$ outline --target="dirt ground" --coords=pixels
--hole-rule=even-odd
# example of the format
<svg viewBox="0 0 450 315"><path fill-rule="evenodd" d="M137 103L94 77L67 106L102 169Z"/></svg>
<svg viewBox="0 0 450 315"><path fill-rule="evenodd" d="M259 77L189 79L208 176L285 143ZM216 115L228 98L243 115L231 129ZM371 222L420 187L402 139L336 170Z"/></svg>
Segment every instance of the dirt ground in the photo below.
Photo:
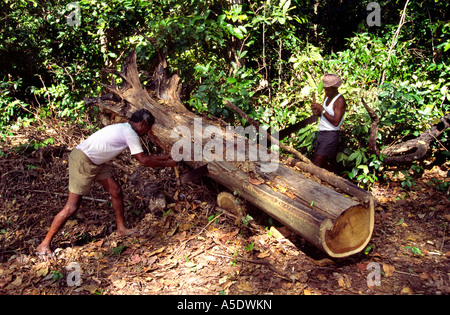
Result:
<svg viewBox="0 0 450 315"><path fill-rule="evenodd" d="M95 185L79 211L66 225L53 242L54 258L44 262L35 253L54 217L65 205L68 181L67 159L71 149L90 133L86 130L49 123L40 128L18 130L0 145L0 294L67 294L84 295L151 294L326 295L342 295L413 294L442 295L450 293L450 244L448 226L450 219L450 200L447 192L435 186L446 182L449 164L431 167L415 178L411 189L403 189L401 179L395 178L374 186L372 192L377 201L373 236L366 251L344 259L331 259L242 199L241 205L253 219L245 226L236 215L217 209L216 195L225 190L207 178L178 188L172 169L147 169L140 166L125 153L113 161L112 166L125 194L126 219L128 226L139 230L139 236L120 238L115 233L115 220L108 195L99 185Z"/></svg>

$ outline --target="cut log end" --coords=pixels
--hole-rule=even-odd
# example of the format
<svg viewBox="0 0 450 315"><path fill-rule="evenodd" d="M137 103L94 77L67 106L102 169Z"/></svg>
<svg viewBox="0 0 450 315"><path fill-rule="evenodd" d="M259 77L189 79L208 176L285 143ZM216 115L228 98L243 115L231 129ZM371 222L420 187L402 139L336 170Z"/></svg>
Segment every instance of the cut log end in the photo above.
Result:
<svg viewBox="0 0 450 315"><path fill-rule="evenodd" d="M374 223L373 220L373 206L371 202L369 209L360 205L352 207L343 212L333 223L331 220L325 220L320 227L320 233L323 249L332 257L345 257L362 251L368 243L372 235Z"/></svg>
<svg viewBox="0 0 450 315"><path fill-rule="evenodd" d="M225 210L231 212L235 217L236 215L235 225L236 225L240 222L240 218L241 218L243 214L243 210L237 206L237 201L236 197L231 194L227 192L221 192L217 197L217 203L219 207Z"/></svg>
<svg viewBox="0 0 450 315"><path fill-rule="evenodd" d="M219 206L219 207L237 214L236 205L236 199L232 194L225 192L221 192L217 197L217 202Z"/></svg>

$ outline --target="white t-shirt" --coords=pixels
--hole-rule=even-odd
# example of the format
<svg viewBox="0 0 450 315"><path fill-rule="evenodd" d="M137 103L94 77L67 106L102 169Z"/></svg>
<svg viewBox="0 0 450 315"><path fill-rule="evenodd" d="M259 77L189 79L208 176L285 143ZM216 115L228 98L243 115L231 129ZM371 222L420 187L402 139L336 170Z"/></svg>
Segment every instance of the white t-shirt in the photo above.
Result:
<svg viewBox="0 0 450 315"><path fill-rule="evenodd" d="M110 161L126 149L129 148L131 155L134 155L143 152L139 137L135 131L134 131L129 123L121 123L107 126L91 135L91 136L76 147L78 149L84 152L94 164L99 165Z"/></svg>

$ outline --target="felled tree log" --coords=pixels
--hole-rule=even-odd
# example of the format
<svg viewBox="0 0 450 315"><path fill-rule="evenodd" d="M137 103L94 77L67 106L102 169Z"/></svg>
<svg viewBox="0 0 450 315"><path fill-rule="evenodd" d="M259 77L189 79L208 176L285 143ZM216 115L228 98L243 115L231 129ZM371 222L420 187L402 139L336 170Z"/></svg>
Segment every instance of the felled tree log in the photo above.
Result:
<svg viewBox="0 0 450 315"><path fill-rule="evenodd" d="M450 128L450 112L440 119L440 122L424 132L419 137L391 146L387 147L381 151L379 149L376 142L380 120L379 117L373 109L369 107L365 101L361 98L362 103L371 118L371 127L369 139L369 148L370 152L378 157L384 155L383 162L387 164L396 165L410 163L414 161L418 161L424 158L428 151L432 142L438 138L446 129Z"/></svg>
<svg viewBox="0 0 450 315"><path fill-rule="evenodd" d="M180 84L178 76L165 73L158 82L159 92L149 92L142 87L139 80L135 51L125 59L122 71L108 71L124 79L120 88L114 83L104 87L109 91L109 95L98 98L85 98L86 103L95 105L119 117L130 117L134 111L144 108L150 111L156 118L156 123L153 128L154 137L151 141L167 152L181 153L174 149L182 138L188 146L189 152L184 152L187 147L183 147L183 154L195 156L197 149L204 153L199 160L185 160L184 163L193 168L207 164L208 172L207 176L232 191L238 191L240 196L302 236L312 244L333 257L345 257L361 251L368 243L372 235L374 222L374 206L371 194L359 189L355 192L353 185L343 179L339 181L340 187L330 179L329 185L322 185L314 180L310 172L316 172L319 168L312 167L308 172L300 171L280 162L271 160L269 165L276 166L272 171L267 171L268 162L261 159L250 159L250 146L254 145L260 150L260 146L238 133L228 132L231 127L221 121L198 116L186 109L179 99ZM233 149L233 159L228 155L230 147ZM268 155L273 154L265 147L261 147ZM159 100L150 95L160 95ZM245 158L238 162L238 156ZM338 187L338 191L328 186ZM219 148L226 148L226 152Z"/></svg>

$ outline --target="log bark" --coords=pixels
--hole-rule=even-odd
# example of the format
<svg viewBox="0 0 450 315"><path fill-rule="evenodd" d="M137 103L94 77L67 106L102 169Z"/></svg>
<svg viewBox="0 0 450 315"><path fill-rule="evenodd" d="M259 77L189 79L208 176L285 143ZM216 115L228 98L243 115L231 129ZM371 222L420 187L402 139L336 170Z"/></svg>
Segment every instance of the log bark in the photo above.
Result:
<svg viewBox="0 0 450 315"><path fill-rule="evenodd" d="M358 189L344 181L340 181L340 192L314 181L311 174L318 171L309 163L302 162L295 165L301 168L303 163L312 166L308 171L295 169L277 160L275 169L271 172L267 172L267 163L262 159L252 160L249 153L251 141L236 133L227 132L228 125L219 120L199 117L185 108L177 96L180 86L178 75L168 76L158 87L166 92L160 94L164 99L156 99L151 97L149 92L140 86L135 51L126 58L121 72L111 72L123 78L124 83L120 88L114 84L104 87L112 94L107 98L85 98L86 104L94 104L116 116L129 117L136 110L144 108L150 111L156 118L156 123L153 128L154 137L150 140L167 152L171 152L179 139L178 135L188 139L193 145L189 156L194 156L196 147L208 151L213 158L206 159L204 154L200 160L183 161L189 166L194 168L207 164L208 176L232 191L238 190L242 197L302 236L311 243L332 257L345 257L363 250L371 238L374 222L374 208L373 199L370 193ZM229 159L223 151L218 150L219 146L210 146L213 139L222 143L224 149L231 143L234 150L233 157L243 156L246 160ZM218 141L216 135L206 135L206 129L213 127L222 131ZM329 185L337 186L331 179ZM239 145L240 141L244 141L246 146ZM116 99L116 106L112 103L111 99Z"/></svg>
<svg viewBox="0 0 450 315"><path fill-rule="evenodd" d="M438 138L443 132L445 129L450 128L450 113L448 113L440 119L440 122L424 132L419 137L391 146L387 147L381 151L379 149L376 142L380 120L379 117L373 109L369 107L365 101L361 98L362 103L371 118L371 126L369 140L369 151L379 157L383 154L383 161L385 164L396 165L405 164L420 160L424 158L428 151L432 142Z"/></svg>

